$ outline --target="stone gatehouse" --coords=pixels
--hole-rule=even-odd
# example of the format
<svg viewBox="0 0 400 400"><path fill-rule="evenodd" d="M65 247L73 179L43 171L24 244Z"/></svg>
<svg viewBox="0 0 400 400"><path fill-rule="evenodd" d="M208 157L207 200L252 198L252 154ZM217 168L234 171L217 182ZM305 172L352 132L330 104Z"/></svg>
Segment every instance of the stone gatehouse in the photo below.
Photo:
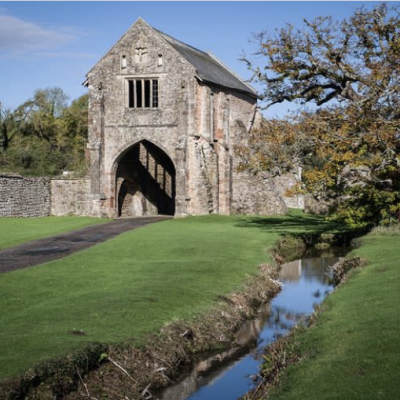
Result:
<svg viewBox="0 0 400 400"><path fill-rule="evenodd" d="M89 131L88 154L90 161L90 179L88 200L90 204L90 215L114 217L160 214L185 215L247 213L266 214L286 212L286 208L281 196L274 189L273 182L236 172L234 150L235 143L246 143L248 132L252 129L257 118L257 95L255 90L213 56L175 39L149 26L143 19L139 19L94 67L87 75L86 85L89 89Z"/></svg>

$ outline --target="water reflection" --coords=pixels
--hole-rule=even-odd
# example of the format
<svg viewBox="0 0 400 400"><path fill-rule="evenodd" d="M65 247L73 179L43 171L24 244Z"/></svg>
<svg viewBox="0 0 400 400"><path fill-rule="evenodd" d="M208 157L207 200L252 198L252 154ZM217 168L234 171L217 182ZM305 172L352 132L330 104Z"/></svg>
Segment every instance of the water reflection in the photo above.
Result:
<svg viewBox="0 0 400 400"><path fill-rule="evenodd" d="M346 250L342 250L341 254L329 252L318 257L310 252L305 258L287 263L282 266L279 279L283 284L283 290L262 310L259 318L248 322L240 330L238 334L239 342L243 347L220 353L198 363L189 375L182 382L166 390L160 395L154 397L159 400L235 400L250 390L255 382L251 379L257 375L262 358L261 357L262 349L278 337L285 334L296 324L305 320L332 289L329 273L329 269Z"/></svg>

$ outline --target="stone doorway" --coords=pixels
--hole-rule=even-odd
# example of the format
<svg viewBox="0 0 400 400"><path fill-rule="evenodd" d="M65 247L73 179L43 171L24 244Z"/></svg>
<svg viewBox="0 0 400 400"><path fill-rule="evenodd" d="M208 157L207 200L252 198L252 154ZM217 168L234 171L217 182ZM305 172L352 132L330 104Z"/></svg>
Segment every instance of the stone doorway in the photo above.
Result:
<svg viewBox="0 0 400 400"><path fill-rule="evenodd" d="M143 216L148 215L174 215L175 211L175 168L173 162L165 152L149 141L143 140L133 146L124 153L121 158L116 173L116 193L118 194L117 215L120 217Z"/></svg>

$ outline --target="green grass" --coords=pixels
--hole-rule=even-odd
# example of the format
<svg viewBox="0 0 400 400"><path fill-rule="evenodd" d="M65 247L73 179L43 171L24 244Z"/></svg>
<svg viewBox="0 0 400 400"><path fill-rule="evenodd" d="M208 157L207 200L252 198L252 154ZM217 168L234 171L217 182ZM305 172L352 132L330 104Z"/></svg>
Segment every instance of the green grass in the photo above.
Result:
<svg viewBox="0 0 400 400"><path fill-rule="evenodd" d="M323 230L332 227L318 217L304 216L300 213L294 213L289 216L271 218L210 216L171 220L151 225L125 234L64 259L28 269L0 275L0 379L17 374L39 361L60 356L89 342L120 342L133 338L139 344L147 334L154 332L168 322L178 318L190 318L216 304L217 295L231 292L239 288L247 277L258 273L257 265L269 259L268 250L273 246L279 235L294 232ZM77 336L70 333L74 330L84 330L86 336Z"/></svg>
<svg viewBox="0 0 400 400"><path fill-rule="evenodd" d="M102 223L109 220L86 217L74 217L51 217L29 218L0 218L0 250L21 244L22 243L51 236L73 230L78 229L91 225Z"/></svg>
<svg viewBox="0 0 400 400"><path fill-rule="evenodd" d="M400 236L376 232L363 238L363 246L353 253L369 260L367 267L353 271L348 282L332 294L324 303L325 311L318 316L316 325L298 337L302 343L302 353L306 360L288 369L283 379L281 389L268 398L274 400L296 400L300 399L315 400L386 400L398 398L400 376Z"/></svg>

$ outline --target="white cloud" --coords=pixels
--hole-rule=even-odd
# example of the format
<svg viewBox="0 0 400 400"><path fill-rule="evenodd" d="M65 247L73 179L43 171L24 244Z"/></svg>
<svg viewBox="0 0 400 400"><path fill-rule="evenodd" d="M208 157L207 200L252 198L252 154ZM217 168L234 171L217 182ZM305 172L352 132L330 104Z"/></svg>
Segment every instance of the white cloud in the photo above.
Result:
<svg viewBox="0 0 400 400"><path fill-rule="evenodd" d="M70 33L66 33L59 29L50 29L42 27L34 23L28 22L18 18L7 15L0 15L0 51L4 51L16 54L20 53L44 51L58 48L75 40L77 37Z"/></svg>

